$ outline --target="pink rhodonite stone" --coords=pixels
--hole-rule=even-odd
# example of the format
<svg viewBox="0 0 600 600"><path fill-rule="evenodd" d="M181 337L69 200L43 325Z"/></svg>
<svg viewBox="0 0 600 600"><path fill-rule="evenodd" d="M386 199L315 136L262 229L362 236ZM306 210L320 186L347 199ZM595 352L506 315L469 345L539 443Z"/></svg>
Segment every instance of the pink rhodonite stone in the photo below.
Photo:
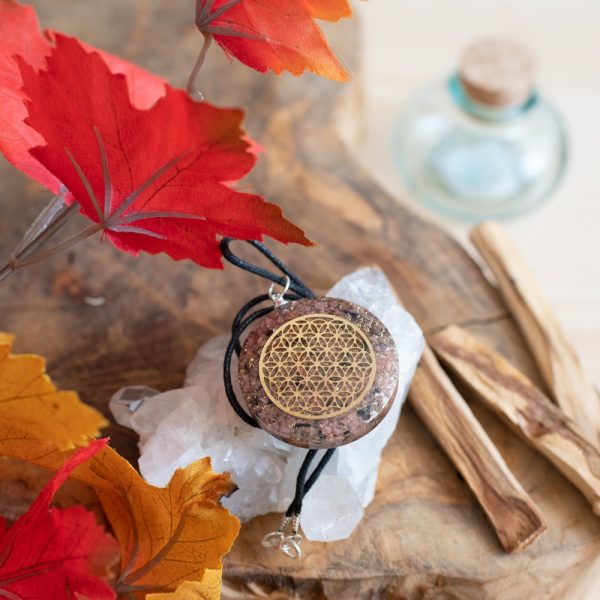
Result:
<svg viewBox="0 0 600 600"><path fill-rule="evenodd" d="M387 413L395 398L398 379L398 355L392 337L380 320L364 308L350 302L333 298L319 298L294 301L279 307L263 318L250 333L241 352L238 372L241 391L248 410L266 432L292 445L308 448L331 448L346 444L363 436L373 429Z"/></svg>

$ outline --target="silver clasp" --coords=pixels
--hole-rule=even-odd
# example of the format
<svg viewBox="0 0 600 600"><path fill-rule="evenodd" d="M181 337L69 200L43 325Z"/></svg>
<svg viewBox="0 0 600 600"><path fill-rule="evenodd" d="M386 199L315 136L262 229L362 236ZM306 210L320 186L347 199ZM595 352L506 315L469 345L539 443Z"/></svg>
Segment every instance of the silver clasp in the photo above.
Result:
<svg viewBox="0 0 600 600"><path fill-rule="evenodd" d="M285 298L285 294L289 291L291 284L291 279L287 275L285 278L285 284L281 292L275 292L275 288L276 284L272 283L268 291L268 297L272 300L276 307L282 306L288 302Z"/></svg>
<svg viewBox="0 0 600 600"><path fill-rule="evenodd" d="M278 547L280 551L290 558L295 560L302 557L302 551L300 546L302 541L302 537L299 533L299 515L294 514L290 517L285 515L279 527L275 532L268 533L263 539L261 544L265 547ZM286 530L290 523L291 535L285 535Z"/></svg>
<svg viewBox="0 0 600 600"><path fill-rule="evenodd" d="M262 541L262 545L265 547L279 547L285 538L284 532L288 524L291 519L291 517L284 516L284 517L278 529L275 531L265 535Z"/></svg>

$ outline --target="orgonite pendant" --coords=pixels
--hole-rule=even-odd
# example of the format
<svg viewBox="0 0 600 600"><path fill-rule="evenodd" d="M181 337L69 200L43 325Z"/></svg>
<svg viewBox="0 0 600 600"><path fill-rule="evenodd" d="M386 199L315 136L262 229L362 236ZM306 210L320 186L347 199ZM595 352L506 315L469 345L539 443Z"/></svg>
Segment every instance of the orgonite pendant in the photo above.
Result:
<svg viewBox="0 0 600 600"><path fill-rule="evenodd" d="M243 346L239 362L239 384L248 410L264 430L289 444L312 449L337 447L356 440L371 431L386 415L395 398L398 378L398 356L392 337L380 320L367 310L355 304L335 298L317 298L294 301L278 306L252 330Z"/></svg>

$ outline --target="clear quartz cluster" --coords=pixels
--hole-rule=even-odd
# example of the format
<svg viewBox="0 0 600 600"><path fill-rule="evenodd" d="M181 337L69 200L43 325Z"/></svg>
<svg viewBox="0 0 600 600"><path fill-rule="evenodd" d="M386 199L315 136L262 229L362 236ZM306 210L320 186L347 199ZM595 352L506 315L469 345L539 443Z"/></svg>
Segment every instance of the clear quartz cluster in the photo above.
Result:
<svg viewBox="0 0 600 600"><path fill-rule="evenodd" d="M140 436L140 471L147 481L158 486L166 485L175 469L186 466L197 459L210 455L214 470L230 472L239 489L222 503L243 521L261 514L285 511L293 497L296 477L306 451L289 445L243 422L232 409L225 394L222 378L223 358L229 338L220 336L203 345L188 368L184 388L162 393L142 386L122 389L111 400L111 410L119 423L135 430ZM318 541L332 541L347 538L362 519L364 509L373 499L381 453L396 427L402 406L424 345L423 335L413 318L401 307L391 286L381 270L365 267L345 277L326 295L347 300L367 308L381 320L390 332L397 346L400 367L397 397L390 411L379 425L364 437L338 449L322 475L305 498L301 519L301 526L307 539Z"/></svg>

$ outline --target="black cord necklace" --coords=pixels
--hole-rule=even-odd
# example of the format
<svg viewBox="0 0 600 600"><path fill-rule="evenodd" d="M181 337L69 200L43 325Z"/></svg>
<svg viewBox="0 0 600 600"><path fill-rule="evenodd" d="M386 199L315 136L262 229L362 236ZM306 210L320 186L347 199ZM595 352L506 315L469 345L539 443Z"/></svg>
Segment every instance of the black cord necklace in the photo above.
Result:
<svg viewBox="0 0 600 600"><path fill-rule="evenodd" d="M290 444L308 449L297 476L295 495L278 529L264 537L264 546L278 547L291 558L301 557L299 526L304 498L317 481L338 447L361 437L374 428L387 413L395 397L398 375L397 352L390 334L380 321L364 308L342 300L318 297L279 258L259 241L248 242L274 265L281 274L275 273L241 259L231 251L232 238L223 238L220 251L230 264L271 281L269 292L247 301L234 318L224 360L223 375L227 399L236 413L247 425L260 428ZM234 391L231 369L234 353L239 359L238 375L247 410L240 403ZM309 471L320 449L326 449L310 476ZM251 325L255 326L242 347L240 339ZM281 286L282 291L275 293L275 285ZM258 308L268 301L272 305Z"/></svg>

